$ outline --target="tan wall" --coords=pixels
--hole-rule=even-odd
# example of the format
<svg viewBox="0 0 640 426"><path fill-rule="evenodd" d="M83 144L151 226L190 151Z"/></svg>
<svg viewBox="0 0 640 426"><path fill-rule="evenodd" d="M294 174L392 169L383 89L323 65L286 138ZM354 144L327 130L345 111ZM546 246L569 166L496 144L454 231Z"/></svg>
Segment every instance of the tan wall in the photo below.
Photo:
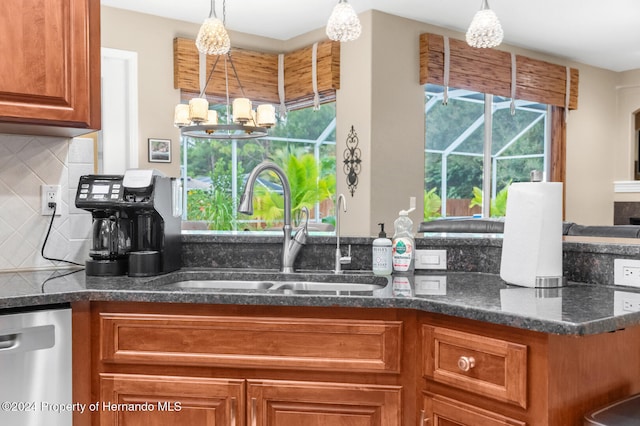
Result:
<svg viewBox="0 0 640 426"><path fill-rule="evenodd" d="M173 38L178 37L195 38L200 25L102 6L101 11L101 43L102 47L138 52L139 122L139 168L155 168L170 176L180 176L180 134L178 129L173 126L173 117L175 105L179 102L179 90L174 89L173 80ZM172 162L168 164L162 163L148 163L147 138L172 139ZM234 47L245 48L249 47L269 51L280 51L281 47L279 41L238 33L231 33Z"/></svg>
<svg viewBox="0 0 640 426"><path fill-rule="evenodd" d="M358 187L352 198L348 192L342 170L337 171L338 192L346 194L349 210L343 221L343 229L347 235L374 235L378 222L384 222L390 232L398 210L407 208L409 196L416 196L420 212L424 176L424 122L422 114L422 89L418 82L418 35L425 31L463 39L464 34L375 11L361 14L363 34L357 41L342 44L341 88L338 92L337 157L342 158L346 137L353 124L363 150L363 164ZM630 180L635 138L628 125L631 112L640 109L640 70L618 73L584 65L541 53L503 45L501 49L580 69L579 108L568 115L567 146L566 220L584 224L613 224L613 180ZM140 167L146 167L146 141L150 136L175 140L173 158L178 159L179 132L172 125L173 109L178 100L178 91L173 88L172 39L177 36L195 38L199 25L102 7L102 46L139 51ZM325 38L322 28L285 42L231 32L233 46L276 52L290 51ZM178 176L179 161L174 161L165 173ZM417 223L420 213L411 216Z"/></svg>

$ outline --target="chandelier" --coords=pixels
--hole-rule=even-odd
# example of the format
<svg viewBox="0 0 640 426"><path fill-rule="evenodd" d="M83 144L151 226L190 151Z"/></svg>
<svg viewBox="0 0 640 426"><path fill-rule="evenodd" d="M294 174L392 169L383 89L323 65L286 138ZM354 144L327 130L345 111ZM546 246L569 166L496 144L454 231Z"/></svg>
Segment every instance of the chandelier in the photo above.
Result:
<svg viewBox="0 0 640 426"><path fill-rule="evenodd" d="M261 104L254 110L250 99L245 96L244 90L233 62L230 50L230 41L224 25L226 17L226 1L223 1L223 21L218 20L215 16L215 0L212 0L210 14L201 27L196 40L196 46L203 55L216 55L216 60L199 95L191 99L188 104L179 104L175 107L174 120L174 125L181 129L182 135L197 138L222 139L247 139L267 136L268 130L276 124L275 109L273 105L267 104ZM224 58L224 66L226 101L226 124L219 124L217 111L209 109L209 103L206 97L206 89L221 57ZM230 102L228 64L231 68L242 96Z"/></svg>
<svg viewBox="0 0 640 426"><path fill-rule="evenodd" d="M492 48L500 45L503 39L503 31L500 23L495 13L489 7L488 0L482 0L481 9L475 15L466 33L466 41L471 47L480 48Z"/></svg>
<svg viewBox="0 0 640 426"><path fill-rule="evenodd" d="M329 38L334 41L346 42L356 40L361 35L361 25L358 17L355 11L349 3L345 0L339 0L339 2L334 8L329 18L326 28L326 33Z"/></svg>

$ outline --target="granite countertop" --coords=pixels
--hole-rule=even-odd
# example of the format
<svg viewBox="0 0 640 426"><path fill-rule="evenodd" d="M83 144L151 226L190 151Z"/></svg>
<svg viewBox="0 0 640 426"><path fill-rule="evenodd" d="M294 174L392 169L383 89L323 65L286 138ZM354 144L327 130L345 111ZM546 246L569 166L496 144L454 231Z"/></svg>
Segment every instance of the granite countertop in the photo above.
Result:
<svg viewBox="0 0 640 426"><path fill-rule="evenodd" d="M265 270L260 271L211 269L191 269L178 271L157 277L141 278L117 277L86 277L84 271L52 271L0 273L0 309L5 310L78 301L115 301L288 306L326 306L412 309L471 319L547 333L577 335L605 333L640 324L640 313L622 312L622 293L633 293L640 299L640 290L627 287L583 284L571 282L559 289L533 289L508 285L495 274L462 272L434 273L422 273L408 276L374 277L369 274L348 274L344 277L328 274L320 276L316 273L298 274L290 279L332 281L330 280L369 282L376 279L380 286L377 290L355 291L339 291L244 290L179 288L171 284L179 281L213 279L277 280L283 277L278 272Z"/></svg>

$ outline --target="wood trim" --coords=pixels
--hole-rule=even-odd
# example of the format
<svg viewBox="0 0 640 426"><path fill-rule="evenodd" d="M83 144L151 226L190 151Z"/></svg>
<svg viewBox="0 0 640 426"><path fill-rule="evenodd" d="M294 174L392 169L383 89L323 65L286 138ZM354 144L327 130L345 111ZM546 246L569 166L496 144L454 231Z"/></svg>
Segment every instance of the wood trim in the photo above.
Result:
<svg viewBox="0 0 640 426"><path fill-rule="evenodd" d="M402 322L398 321L281 318L241 316L237 317L182 315L101 313L100 318L100 328L103 339L101 358L102 362L167 365L195 365L246 368L260 367L267 368L339 371L400 373Z"/></svg>
<svg viewBox="0 0 640 426"><path fill-rule="evenodd" d="M72 388L72 398L74 403L85 404L87 406L93 402L91 395L91 353L87 349L91 342L90 302L74 302L72 305L72 354L73 366L72 379L73 383ZM90 426L92 413L86 409L84 413L79 410L73 410L73 425L78 426Z"/></svg>
<svg viewBox="0 0 640 426"><path fill-rule="evenodd" d="M279 104L278 83L278 54L258 52L242 49L231 49L231 55L246 97L258 103L266 103ZM285 75L285 102L289 109L295 109L312 104L314 94L312 88L312 45L286 54L284 59ZM181 90L184 98L189 99L199 93L199 55L193 40L185 38L174 38L174 87ZM318 90L321 103L335 101L335 91L340 87L340 42L318 42L317 63L317 74ZM226 94L223 57L219 58L212 78L208 84L206 94L212 101L226 103ZM231 99L243 95L228 64L229 90ZM213 69L217 56L207 55L207 74Z"/></svg>
<svg viewBox="0 0 640 426"><path fill-rule="evenodd" d="M511 56L509 52L492 49L476 49L469 46L465 41L450 38L450 87L471 90L511 98ZM566 67L516 54L517 81L516 98L564 107L566 88ZM444 84L444 37L439 35L425 33L420 35L420 84ZM570 68L571 80L569 109L577 109L578 105L579 70Z"/></svg>
<svg viewBox="0 0 640 426"><path fill-rule="evenodd" d="M550 169L550 181L563 183L563 190L562 217L565 218L566 214L566 130L565 109L562 107L551 106L551 136Z"/></svg>

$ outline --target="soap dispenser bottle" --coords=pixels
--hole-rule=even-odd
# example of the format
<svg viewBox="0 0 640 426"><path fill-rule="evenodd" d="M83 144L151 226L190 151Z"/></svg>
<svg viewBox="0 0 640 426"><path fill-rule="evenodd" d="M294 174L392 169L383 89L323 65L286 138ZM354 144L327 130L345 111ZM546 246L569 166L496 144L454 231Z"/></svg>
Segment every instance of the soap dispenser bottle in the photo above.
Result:
<svg viewBox="0 0 640 426"><path fill-rule="evenodd" d="M395 231L393 236L392 249L393 272L413 272L415 260L415 242L412 230L413 223L408 214L415 209L415 197L411 197L409 210L400 210L399 217L395 220L394 225Z"/></svg>
<svg viewBox="0 0 640 426"><path fill-rule="evenodd" d="M388 239L384 230L384 223L379 223L380 231L377 238L373 241L372 256L372 270L375 275L390 275L392 272L392 241Z"/></svg>

